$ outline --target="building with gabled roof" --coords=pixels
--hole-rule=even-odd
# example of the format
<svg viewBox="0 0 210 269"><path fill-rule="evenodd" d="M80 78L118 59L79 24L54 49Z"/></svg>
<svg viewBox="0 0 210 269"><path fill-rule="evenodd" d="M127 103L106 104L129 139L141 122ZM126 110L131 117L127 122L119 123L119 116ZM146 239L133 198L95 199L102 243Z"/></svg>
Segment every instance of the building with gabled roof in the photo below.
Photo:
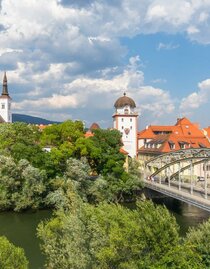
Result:
<svg viewBox="0 0 210 269"><path fill-rule="evenodd" d="M162 154L171 152L183 149L196 148L210 148L210 139L209 141L210 127L203 130L200 129L198 124L195 124L185 117L177 119L176 125L168 126L155 126L151 125L147 127L142 131L138 133L138 158L142 166L144 162L154 157ZM203 169L202 165L196 167L195 173L200 176L203 175ZM189 172L185 172L186 174Z"/></svg>
<svg viewBox="0 0 210 269"><path fill-rule="evenodd" d="M210 143L209 140L203 131L203 130L199 129L198 124L195 124L185 117L184 118L178 119L175 125L171 126L155 126L151 125L142 131L138 133L138 153L141 154L147 153L150 154L160 154L182 149L193 148L201 148L210 147Z"/></svg>

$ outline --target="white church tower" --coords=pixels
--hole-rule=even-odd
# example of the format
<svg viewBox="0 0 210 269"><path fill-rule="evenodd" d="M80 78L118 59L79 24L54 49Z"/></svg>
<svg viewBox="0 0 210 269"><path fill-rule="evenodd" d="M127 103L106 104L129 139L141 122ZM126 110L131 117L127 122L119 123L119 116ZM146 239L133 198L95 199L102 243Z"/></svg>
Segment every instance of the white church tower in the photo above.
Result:
<svg viewBox="0 0 210 269"><path fill-rule="evenodd" d="M136 105L133 99L130 98L126 96L125 92L124 95L118 99L117 100L114 105L115 109L116 109L114 115L112 116L113 118L114 124L114 128L120 131L122 135L123 149L127 151L130 157L134 157L137 156L137 138L138 126L137 122L138 118L138 114L135 110Z"/></svg>
<svg viewBox="0 0 210 269"><path fill-rule="evenodd" d="M6 72L4 73L3 84L2 93L0 97L0 122L2 122L11 123L12 121L11 106L11 102L12 100L10 96L9 96L7 83L7 79Z"/></svg>

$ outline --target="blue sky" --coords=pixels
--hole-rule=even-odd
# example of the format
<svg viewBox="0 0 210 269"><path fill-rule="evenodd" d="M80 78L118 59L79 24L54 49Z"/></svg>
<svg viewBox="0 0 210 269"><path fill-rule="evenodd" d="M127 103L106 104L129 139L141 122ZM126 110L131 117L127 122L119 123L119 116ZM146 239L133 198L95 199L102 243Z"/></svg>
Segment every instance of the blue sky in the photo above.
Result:
<svg viewBox="0 0 210 269"><path fill-rule="evenodd" d="M210 102L210 0L201 1L193 0L177 0L172 2L164 0L44 0L0 0L0 74L7 72L10 93L13 99L13 112L18 113L23 113L53 120L82 119L88 127L93 122L97 122L103 127L112 127L113 105L116 99L122 95L124 91L135 100L140 115L139 120L139 129L143 129L147 124L174 124L177 117L187 116L194 122L199 122L202 127L209 126Z"/></svg>

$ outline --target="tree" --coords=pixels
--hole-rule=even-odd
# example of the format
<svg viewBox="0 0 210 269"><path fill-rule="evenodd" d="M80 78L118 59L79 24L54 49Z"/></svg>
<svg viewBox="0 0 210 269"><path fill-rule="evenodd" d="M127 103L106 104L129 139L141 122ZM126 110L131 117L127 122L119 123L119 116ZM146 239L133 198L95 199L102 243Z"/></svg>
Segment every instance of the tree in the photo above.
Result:
<svg viewBox="0 0 210 269"><path fill-rule="evenodd" d="M42 132L40 142L43 147L47 146L51 147L51 152L47 154L47 158L45 158L44 163L49 177L54 177L57 175L61 176L65 172L66 168L66 160L74 156L75 156L75 144L78 139L84 136L84 129L82 121L73 121L69 120L67 121L60 124L54 124L45 128Z"/></svg>
<svg viewBox="0 0 210 269"><path fill-rule="evenodd" d="M20 160L17 165L11 157L0 156L0 210L15 209L13 210L18 211L29 208L38 208L42 203L42 199L44 195L46 182L46 176L45 172L31 166L28 161L24 160Z"/></svg>
<svg viewBox="0 0 210 269"><path fill-rule="evenodd" d="M154 206L150 201L138 202L136 210L131 210L119 205L103 203L96 207L77 200L76 206L74 200L71 204L69 212L58 211L55 217L49 221L42 222L38 228L38 234L42 241L42 249L47 258L46 265L52 269L56 268L65 269L69 268L78 269L93 269L100 268L107 269L111 268L115 269L122 268L130 269L181 268L181 269L200 268L199 259L190 249L180 244L178 229L175 219L163 206Z"/></svg>
<svg viewBox="0 0 210 269"><path fill-rule="evenodd" d="M51 146L58 147L62 145L63 143L68 142L75 143L76 140L84 135L84 127L82 122L80 121L73 121L69 120L59 124L54 124L47 127L43 130L41 137L41 142L42 146Z"/></svg>
<svg viewBox="0 0 210 269"><path fill-rule="evenodd" d="M107 130L98 129L94 130L94 136L89 139L92 139L96 148L99 148L101 153L99 157L95 160L98 175L99 174L101 174L106 175L110 173L113 173L118 179L124 173L124 169L123 166L125 161L125 157L121 152L120 154L120 149L122 146L121 135L119 131L115 130Z"/></svg>
<svg viewBox="0 0 210 269"><path fill-rule="evenodd" d="M200 268L210 268L210 220L207 221L195 228L190 228L189 232L187 233L186 240L186 244L188 245L201 257L203 266L203 267Z"/></svg>
<svg viewBox="0 0 210 269"><path fill-rule="evenodd" d="M19 122L9 124L0 124L0 153L9 156L11 156L17 161L24 159L28 160L31 164L37 167L43 167L44 153L39 145L40 133L38 129L35 125L28 125L25 123Z"/></svg>
<svg viewBox="0 0 210 269"><path fill-rule="evenodd" d="M16 247L6 239L6 237L1 236L0 239L0 268L5 269L27 269L28 267L28 262L25 256L24 251L24 250L18 247Z"/></svg>

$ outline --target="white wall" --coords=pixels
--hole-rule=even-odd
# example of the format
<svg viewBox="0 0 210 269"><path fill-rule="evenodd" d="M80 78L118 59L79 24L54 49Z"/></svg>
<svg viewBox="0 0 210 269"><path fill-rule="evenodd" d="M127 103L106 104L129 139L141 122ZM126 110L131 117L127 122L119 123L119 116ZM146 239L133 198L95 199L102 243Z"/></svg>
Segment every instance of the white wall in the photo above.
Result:
<svg viewBox="0 0 210 269"><path fill-rule="evenodd" d="M9 98L0 98L0 114L2 118L3 118L5 122L12 122L11 107L11 99Z"/></svg>
<svg viewBox="0 0 210 269"><path fill-rule="evenodd" d="M128 152L130 157L135 157L137 153L137 115L131 115L133 114L127 115L122 115L116 114L114 120L114 128L118 129L121 132L122 136L122 140L124 145L123 148Z"/></svg>

